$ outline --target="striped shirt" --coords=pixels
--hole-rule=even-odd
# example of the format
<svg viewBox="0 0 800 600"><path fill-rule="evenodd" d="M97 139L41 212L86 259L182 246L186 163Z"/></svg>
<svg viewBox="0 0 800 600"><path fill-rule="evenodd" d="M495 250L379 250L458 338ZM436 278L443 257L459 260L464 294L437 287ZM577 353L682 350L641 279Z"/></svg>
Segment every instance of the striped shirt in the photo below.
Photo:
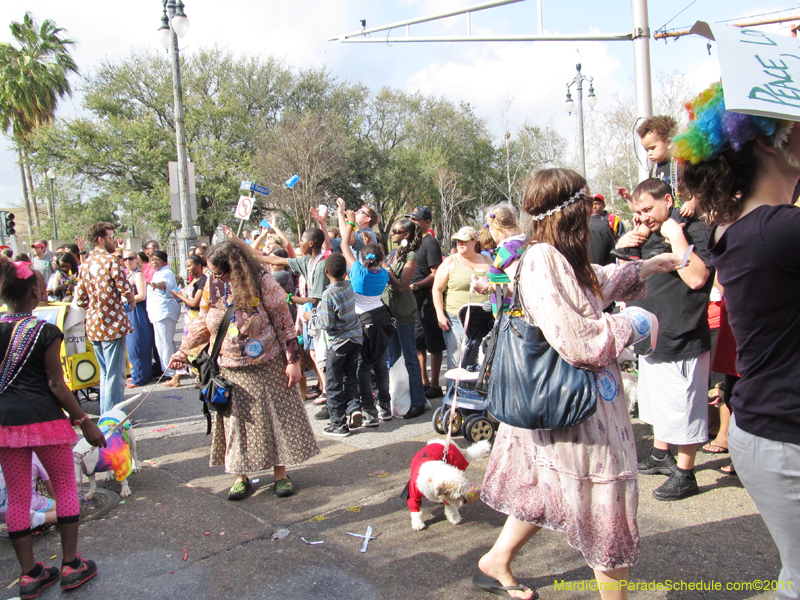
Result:
<svg viewBox="0 0 800 600"><path fill-rule="evenodd" d="M361 346L363 339L362 327L355 310L355 295L349 280L338 282L333 282L325 289L316 311L321 327L326 331L328 348L336 349L349 342L353 342Z"/></svg>

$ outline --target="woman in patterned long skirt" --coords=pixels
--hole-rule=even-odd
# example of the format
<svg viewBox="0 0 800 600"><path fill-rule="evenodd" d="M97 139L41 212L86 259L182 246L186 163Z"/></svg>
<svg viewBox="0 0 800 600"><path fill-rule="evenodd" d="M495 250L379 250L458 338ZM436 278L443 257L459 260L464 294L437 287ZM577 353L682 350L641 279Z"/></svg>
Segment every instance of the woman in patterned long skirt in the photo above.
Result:
<svg viewBox="0 0 800 600"><path fill-rule="evenodd" d="M294 326L282 289L254 258L251 248L233 239L218 244L208 254L208 268L212 275L205 286L199 314L192 322L179 350L171 358L171 367L178 368L186 366L188 350L214 341L217 335L225 335L218 361L221 376L233 384L229 412L216 414L211 447L210 466L224 465L226 472L235 474L236 478L228 494L228 500L242 500L253 488L247 474L273 468L276 494L281 498L294 494L293 484L286 473L286 466L298 464L320 453L297 386L300 376L300 352ZM236 308L230 321L221 323L228 308L231 304Z"/></svg>
<svg viewBox="0 0 800 600"><path fill-rule="evenodd" d="M623 314L609 314L602 311L613 301L644 297L646 276L677 269L681 258L669 252L645 261L632 261L620 266L591 266L588 255L590 199L584 178L573 171L552 169L537 172L530 180L524 196L524 209L532 216L527 238L535 241L519 263L519 289L527 323L540 327L549 344L570 364L597 373L599 385L596 412L583 423L558 430L528 430L500 424L481 493L484 503L509 516L493 548L477 563L481 572L473 583L488 592L527 600L536 597L536 592L517 584L510 567L512 559L542 527L565 532L569 544L580 551L596 575L603 600L627 598L627 591L620 583L639 556L639 537L636 517L638 496L636 449L616 358L628 344L638 340L631 321Z"/></svg>

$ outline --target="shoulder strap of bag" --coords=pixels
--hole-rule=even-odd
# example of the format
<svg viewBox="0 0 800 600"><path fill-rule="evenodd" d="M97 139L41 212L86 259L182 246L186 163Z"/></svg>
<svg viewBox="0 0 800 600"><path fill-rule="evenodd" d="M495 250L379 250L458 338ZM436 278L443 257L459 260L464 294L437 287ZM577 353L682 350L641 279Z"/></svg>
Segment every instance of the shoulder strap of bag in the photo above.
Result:
<svg viewBox="0 0 800 600"><path fill-rule="evenodd" d="M221 349L221 346L226 333L218 331L213 347L209 356L209 360L216 362ZM227 323L229 323L235 309L235 305L230 305L227 309L221 322L220 329Z"/></svg>

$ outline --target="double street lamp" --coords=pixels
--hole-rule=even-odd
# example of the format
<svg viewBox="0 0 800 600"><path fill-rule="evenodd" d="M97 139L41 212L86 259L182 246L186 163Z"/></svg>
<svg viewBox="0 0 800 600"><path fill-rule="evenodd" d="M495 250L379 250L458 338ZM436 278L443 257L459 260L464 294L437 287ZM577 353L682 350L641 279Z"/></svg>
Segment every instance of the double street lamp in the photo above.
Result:
<svg viewBox="0 0 800 600"><path fill-rule="evenodd" d="M186 275L186 263L189 247L196 244L196 234L191 219L188 179L187 149L182 91L178 37L186 36L189 26L189 21L184 12L184 3L180 0L163 0L163 13L159 30L159 41L170 53L172 66L176 142L177 146L178 180L181 220L181 228L178 234L178 249L181 275Z"/></svg>
<svg viewBox="0 0 800 600"><path fill-rule="evenodd" d="M594 92L593 83L593 78L584 76L581 71L581 64L576 64L577 73L573 80L567 83L567 95L565 105L567 112L571 115L575 107L575 103L572 98L570 90L573 85L576 85L577 99L577 111L579 122L578 126L580 170L581 176L586 177L584 131L583 102L583 82L588 80L589 84L587 100L588 105L592 109L596 106L597 100Z"/></svg>

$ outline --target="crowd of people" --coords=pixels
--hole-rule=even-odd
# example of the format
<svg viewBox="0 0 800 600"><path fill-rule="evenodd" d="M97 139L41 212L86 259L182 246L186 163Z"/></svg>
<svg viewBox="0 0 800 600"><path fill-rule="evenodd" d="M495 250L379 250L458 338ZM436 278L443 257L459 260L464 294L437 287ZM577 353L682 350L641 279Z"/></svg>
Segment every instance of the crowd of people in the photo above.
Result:
<svg viewBox="0 0 800 600"><path fill-rule="evenodd" d="M8 489L8 529L20 563L22 597L31 598L61 577L63 588L77 587L94 575L96 566L76 554L78 513L70 447L75 423L94 446L105 441L65 386L57 356L63 334L30 314L41 301L71 301L86 310L86 334L100 365L100 412L121 402L125 391L164 376L171 387L194 375L193 360L222 335L218 375L230 386L231 402L214 420L209 465L220 465L234 477L227 498L241 501L252 492L251 474L272 469L278 498L297 493L287 470L320 453L303 400L321 405L314 418L327 422L323 435L342 438L396 418L418 419L443 392L442 367L446 350L446 379L461 366L465 312L482 309L496 316L511 312L536 328L564 361L603 378L595 413L579 424L556 430L529 430L500 423L482 489L482 501L508 517L493 547L479 561L475 585L492 594L529 600L537 593L516 582L511 561L542 527L562 531L594 571L604 599L628 597L624 582L641 553L637 516L640 476L667 476L653 494L658 501L679 501L700 492L694 472L696 452L730 453L733 463L725 472L738 474L762 515L782 558L781 580L799 583L778 589L778 599L800 598L800 510L800 405L794 385L800 316L793 242L800 174L800 131L789 122L726 112L721 85L714 85L691 104L689 127L680 134L673 118L661 116L646 120L637 130L654 168L632 191L617 190L630 209L631 223L607 211L605 197L591 194L584 177L567 169L546 169L531 175L520 202L522 215L509 203L488 208L477 228L464 224L450 238L447 253L431 227L435 215L422 205L379 232L380 216L366 204L352 211L338 198L334 216L323 207L309 209L314 221L294 246L273 217L240 237L225 227L222 242L194 247L186 263L187 281L180 286L159 243L150 239L139 253L118 243L113 223L93 224L87 236L49 256L45 242L32 243L33 256L4 257L0 263L0 298L9 310L0 319L0 461ZM30 533L31 469L35 456L50 476L63 549L62 570L35 563ZM638 356L638 412L653 431L653 448L638 458L618 360L629 345ZM629 310L637 310L658 327L646 339ZM408 391L409 403L400 413L391 392L399 382ZM719 411L721 425L710 440L709 415ZM180 345L174 339L182 311L184 319ZM316 372L317 385L306 384L309 372Z"/></svg>

